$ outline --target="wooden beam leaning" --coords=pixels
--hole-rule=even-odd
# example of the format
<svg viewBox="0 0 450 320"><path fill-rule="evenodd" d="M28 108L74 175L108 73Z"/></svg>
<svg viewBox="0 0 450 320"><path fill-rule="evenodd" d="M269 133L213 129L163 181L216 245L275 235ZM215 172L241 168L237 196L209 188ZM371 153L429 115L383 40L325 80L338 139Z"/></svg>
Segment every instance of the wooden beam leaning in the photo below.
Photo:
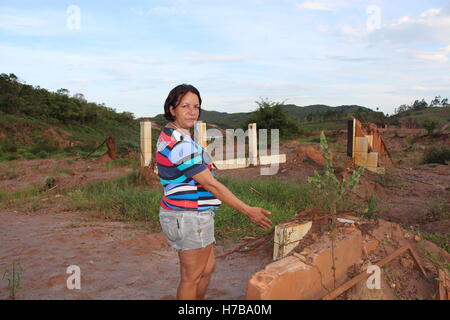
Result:
<svg viewBox="0 0 450 320"><path fill-rule="evenodd" d="M381 268L384 265L390 262L399 256L406 251L410 251L409 252L418 266L423 275L427 278L425 271L421 265L416 254L410 244L408 244L398 249L386 257L374 265L376 265ZM361 281L369 277L371 275L366 272L363 272L358 275L326 295L321 300L332 300L348 290Z"/></svg>

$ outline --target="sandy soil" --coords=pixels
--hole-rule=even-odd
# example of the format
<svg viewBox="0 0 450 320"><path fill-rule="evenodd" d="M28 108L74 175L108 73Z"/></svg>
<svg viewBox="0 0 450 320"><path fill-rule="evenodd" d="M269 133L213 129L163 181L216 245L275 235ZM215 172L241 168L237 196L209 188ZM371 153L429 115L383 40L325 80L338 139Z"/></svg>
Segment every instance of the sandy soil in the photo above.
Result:
<svg viewBox="0 0 450 320"><path fill-rule="evenodd" d="M12 270L13 261L17 261L21 269L21 286L16 295L16 299L174 299L179 279L179 263L176 251L170 248L162 234L151 234L122 222L79 222L84 213L77 212L67 213L47 213L31 214L12 212L0 212L0 271ZM247 281L253 273L261 269L270 261L271 247L266 246L257 251L246 253L235 253L217 261L217 267L210 284L206 299L244 299ZM65 273L69 265L78 265L81 270L81 290L67 290L66 281L70 275ZM0 299L8 299L10 292L6 289L7 281L3 279L0 289ZM225 249L221 246L216 246L216 253L220 254Z"/></svg>

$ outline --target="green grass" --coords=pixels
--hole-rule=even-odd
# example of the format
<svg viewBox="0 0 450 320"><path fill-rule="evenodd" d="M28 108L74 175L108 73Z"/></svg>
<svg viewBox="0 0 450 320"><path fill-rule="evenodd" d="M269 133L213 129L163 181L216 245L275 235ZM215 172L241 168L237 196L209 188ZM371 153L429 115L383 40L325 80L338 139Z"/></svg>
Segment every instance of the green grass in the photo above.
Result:
<svg viewBox="0 0 450 320"><path fill-rule="evenodd" d="M450 162L450 148L440 148L442 149L436 148L434 148L427 151L423 158L423 162L424 164L431 163L435 163L444 164L444 165Z"/></svg>
<svg viewBox="0 0 450 320"><path fill-rule="evenodd" d="M0 208L5 207L11 207L15 205L16 205L18 200L23 200L29 198L35 197L42 193L42 192L37 186L33 186L31 187L17 190L13 191L4 191L0 190Z"/></svg>
<svg viewBox="0 0 450 320"><path fill-rule="evenodd" d="M314 123L300 123L300 128L308 131L315 132L346 129L347 127L347 121L345 120L336 120L334 121L329 121Z"/></svg>
<svg viewBox="0 0 450 320"><path fill-rule="evenodd" d="M136 185L137 173L132 173L125 177L104 181L93 182L69 192L68 195L71 200L70 204L73 209L88 210L95 210L100 212L105 218L129 221L156 221L158 214L159 202L162 195L161 189L151 189L147 187Z"/></svg>
<svg viewBox="0 0 450 320"><path fill-rule="evenodd" d="M388 123L393 124L396 120L401 121L407 118L416 118L419 125L421 125L426 121L436 121L438 125L438 129L444 125L449 121L450 117L450 107L429 107L422 110L415 111L411 110L389 117Z"/></svg>
<svg viewBox="0 0 450 320"><path fill-rule="evenodd" d="M134 151L139 151L139 142L140 126L138 121L135 121L130 124L123 124L116 121L108 120L99 121L96 125L64 125L60 123L53 124L50 120L46 121L21 115L2 114L0 121L0 128L6 133L6 137L0 138L0 162L13 161L11 160L24 159L31 160L36 159L59 158L71 157L72 152L76 152L79 156L86 156L94 150L104 141L107 136L112 136L116 141L117 149L120 154L124 154L124 148ZM53 127L56 132L67 131L72 135L59 134L63 139L68 141L81 142L82 145L64 148L56 148L57 142L50 137L42 137L40 133ZM104 146L89 156L93 158L100 156L106 152L107 148ZM152 129L152 140L154 145L159 135L159 130ZM25 128L18 131L13 128Z"/></svg>
<svg viewBox="0 0 450 320"><path fill-rule="evenodd" d="M437 232L433 233L420 232L423 238L434 243L445 250L450 253L450 239L448 235Z"/></svg>
<svg viewBox="0 0 450 320"><path fill-rule="evenodd" d="M296 185L285 183L275 179L264 177L257 180L249 179L233 179L225 176L218 180L228 187L239 199L249 205L263 208L273 213L269 217L272 221L274 226L278 223L284 220L292 217L299 211L312 206L308 196L310 189L310 185ZM248 218L226 205L222 205L216 216L216 234L218 239L228 238L239 239L245 236L257 236L265 234L269 232L253 225ZM252 192L250 188L252 188L259 193Z"/></svg>
<svg viewBox="0 0 450 320"><path fill-rule="evenodd" d="M68 193L71 208L77 210L89 210L96 211L103 217L107 219L115 219L127 221L145 221L152 222L157 228L152 231L159 232L159 206L162 195L162 188L152 189L136 184L137 174L133 173L125 177L107 181L93 182ZM233 179L226 176L218 179L225 185L240 199L250 205L264 208L272 212L270 219L274 222L273 226L279 222L291 217L300 210L313 206L307 195L310 189L309 185L294 185L267 178L262 178L257 180L249 179ZM231 238L235 241L247 236L257 236L265 234L270 231L259 228L252 224L246 217L235 210L223 204L216 214L216 236L218 240ZM258 193L252 192L250 188L256 189Z"/></svg>

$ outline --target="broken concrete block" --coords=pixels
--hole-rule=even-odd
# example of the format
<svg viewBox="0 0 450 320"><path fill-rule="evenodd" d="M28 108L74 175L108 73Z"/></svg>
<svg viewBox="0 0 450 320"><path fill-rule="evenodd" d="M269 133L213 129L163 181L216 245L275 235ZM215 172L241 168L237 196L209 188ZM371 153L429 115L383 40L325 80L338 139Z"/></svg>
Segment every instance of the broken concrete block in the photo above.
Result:
<svg viewBox="0 0 450 320"><path fill-rule="evenodd" d="M279 163L286 163L286 154L281 154L279 155L269 155L271 156L266 155L262 155L257 158L259 159L258 161L259 165L267 165Z"/></svg>
<svg viewBox="0 0 450 320"><path fill-rule="evenodd" d="M312 226L312 221L308 222L302 223L291 222L280 224L275 227L274 238L274 252L273 259L276 260L284 257L292 251L299 243L302 238L308 233Z"/></svg>
<svg viewBox="0 0 450 320"><path fill-rule="evenodd" d="M365 135L366 139L367 137L368 142L368 146L373 149L373 142L374 138L373 135Z"/></svg>
<svg viewBox="0 0 450 320"><path fill-rule="evenodd" d="M363 244L363 250L368 254L369 254L377 249L379 244L379 241L375 239L367 239L369 240L365 240Z"/></svg>
<svg viewBox="0 0 450 320"><path fill-rule="evenodd" d="M386 171L384 167L366 167L366 169L372 172L379 174L385 174L386 172Z"/></svg>
<svg viewBox="0 0 450 320"><path fill-rule="evenodd" d="M246 300L297 300L320 299L333 289L333 256L331 246L331 240L327 237L322 237L320 242L316 243L311 246L313 252L307 257L308 263L306 263L296 256L292 255L267 265L264 270L258 272L252 276L248 283L246 295ZM355 229L352 233L339 238L334 241L334 252L335 262L336 284L338 286L346 280L348 268L360 261L362 249L362 235L359 230Z"/></svg>
<svg viewBox="0 0 450 320"><path fill-rule="evenodd" d="M353 220L342 218L337 218L337 221L343 223L348 223L353 224L356 222Z"/></svg>
<svg viewBox="0 0 450 320"><path fill-rule="evenodd" d="M368 167L377 167L378 165L378 153L376 152L369 152L367 156L367 161L365 166Z"/></svg>
<svg viewBox="0 0 450 320"><path fill-rule="evenodd" d="M367 137L356 137L355 140L355 153L358 152L362 152L367 153L368 151L368 141Z"/></svg>
<svg viewBox="0 0 450 320"><path fill-rule="evenodd" d="M367 152L355 152L354 155L354 161L356 165L362 166L366 166L368 154Z"/></svg>

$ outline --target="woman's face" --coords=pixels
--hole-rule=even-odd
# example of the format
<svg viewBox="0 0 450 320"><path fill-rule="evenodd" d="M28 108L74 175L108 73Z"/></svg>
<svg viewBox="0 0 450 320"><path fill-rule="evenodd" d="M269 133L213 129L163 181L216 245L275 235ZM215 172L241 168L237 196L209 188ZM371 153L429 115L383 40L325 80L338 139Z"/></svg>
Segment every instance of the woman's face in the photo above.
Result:
<svg viewBox="0 0 450 320"><path fill-rule="evenodd" d="M199 116L200 107L199 102L198 96L191 92L189 92L184 95L176 108L173 108L173 106L170 106L170 110L171 114L175 117L175 121L179 127L187 129L193 127Z"/></svg>

